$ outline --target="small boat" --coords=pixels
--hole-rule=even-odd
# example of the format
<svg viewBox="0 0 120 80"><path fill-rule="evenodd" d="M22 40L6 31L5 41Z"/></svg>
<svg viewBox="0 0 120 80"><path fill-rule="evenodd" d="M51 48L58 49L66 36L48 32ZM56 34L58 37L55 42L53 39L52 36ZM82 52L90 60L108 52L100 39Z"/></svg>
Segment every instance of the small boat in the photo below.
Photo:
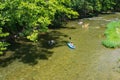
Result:
<svg viewBox="0 0 120 80"><path fill-rule="evenodd" d="M75 47L72 43L68 42L67 44L69 48L74 49L75 49Z"/></svg>

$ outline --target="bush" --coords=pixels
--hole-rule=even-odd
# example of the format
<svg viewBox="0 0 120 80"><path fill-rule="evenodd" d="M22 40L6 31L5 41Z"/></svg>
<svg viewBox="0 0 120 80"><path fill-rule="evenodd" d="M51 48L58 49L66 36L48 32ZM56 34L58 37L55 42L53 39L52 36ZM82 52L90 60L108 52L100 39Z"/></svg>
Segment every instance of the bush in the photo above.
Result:
<svg viewBox="0 0 120 80"><path fill-rule="evenodd" d="M105 32L106 39L103 41L102 42L103 45L107 47L113 48L118 47L120 47L120 21L112 21L114 22L110 22L107 26L107 28Z"/></svg>

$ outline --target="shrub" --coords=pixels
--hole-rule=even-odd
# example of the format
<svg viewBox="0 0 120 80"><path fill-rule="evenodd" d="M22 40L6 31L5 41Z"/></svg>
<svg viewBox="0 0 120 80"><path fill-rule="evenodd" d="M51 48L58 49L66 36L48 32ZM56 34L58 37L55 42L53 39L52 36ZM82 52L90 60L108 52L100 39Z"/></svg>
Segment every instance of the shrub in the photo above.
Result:
<svg viewBox="0 0 120 80"><path fill-rule="evenodd" d="M102 41L102 44L107 47L113 48L118 47L120 47L120 21L115 21L108 23L107 28L105 32L106 39Z"/></svg>

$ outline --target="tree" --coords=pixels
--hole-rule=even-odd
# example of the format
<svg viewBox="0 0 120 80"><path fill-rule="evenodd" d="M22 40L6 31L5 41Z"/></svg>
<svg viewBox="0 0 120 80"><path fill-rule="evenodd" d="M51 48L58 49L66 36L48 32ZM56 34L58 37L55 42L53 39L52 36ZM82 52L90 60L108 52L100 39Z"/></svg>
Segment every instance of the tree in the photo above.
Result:
<svg viewBox="0 0 120 80"><path fill-rule="evenodd" d="M120 0L114 0L115 5L114 6L114 11L120 11L120 7L119 3L120 5Z"/></svg>
<svg viewBox="0 0 120 80"><path fill-rule="evenodd" d="M109 10L112 10L114 6L115 5L114 0L102 0L100 1L102 6L101 12L102 11L104 11L105 12Z"/></svg>
<svg viewBox="0 0 120 80"><path fill-rule="evenodd" d="M0 24L3 29L13 35L18 35L18 33L22 34L23 35L29 39L33 41L36 41L37 37L39 32L47 31L48 25L53 24L55 22L62 22L62 20L60 21L62 15L62 18L71 18L73 16L78 16L77 12L73 11L72 9L67 7L68 6L63 4L67 3L65 2L70 3L70 0L57 0L59 1L53 0L26 0L28 1L22 0L7 0L5 1L0 1L0 8L1 12L0 14L1 18L1 22Z"/></svg>
<svg viewBox="0 0 120 80"><path fill-rule="evenodd" d="M65 18L73 18L78 16L78 13L74 11L70 8L69 9L68 4L70 4L70 0L37 0L1 0L0 3L0 54L3 54L3 50L4 51L6 50L8 45L10 45L10 44L6 42L7 36L12 37L14 37L14 35L23 36L32 41L36 42L38 38L38 34L41 32L47 31L48 30L48 26L54 24L56 22L58 24L63 22Z"/></svg>
<svg viewBox="0 0 120 80"><path fill-rule="evenodd" d="M6 40L4 38L10 34L8 33L4 33L2 32L2 28L0 28L0 54L3 54L3 50L4 52L6 50L8 45L10 44L4 41Z"/></svg>

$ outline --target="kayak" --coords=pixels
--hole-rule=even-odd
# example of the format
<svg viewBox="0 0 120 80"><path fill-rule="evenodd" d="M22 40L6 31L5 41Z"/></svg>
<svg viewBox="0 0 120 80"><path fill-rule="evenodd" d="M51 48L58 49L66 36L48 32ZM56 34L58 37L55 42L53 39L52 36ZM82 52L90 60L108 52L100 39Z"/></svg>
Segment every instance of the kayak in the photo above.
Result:
<svg viewBox="0 0 120 80"><path fill-rule="evenodd" d="M72 49L75 49L75 46L69 42L68 44L67 42L68 47Z"/></svg>

